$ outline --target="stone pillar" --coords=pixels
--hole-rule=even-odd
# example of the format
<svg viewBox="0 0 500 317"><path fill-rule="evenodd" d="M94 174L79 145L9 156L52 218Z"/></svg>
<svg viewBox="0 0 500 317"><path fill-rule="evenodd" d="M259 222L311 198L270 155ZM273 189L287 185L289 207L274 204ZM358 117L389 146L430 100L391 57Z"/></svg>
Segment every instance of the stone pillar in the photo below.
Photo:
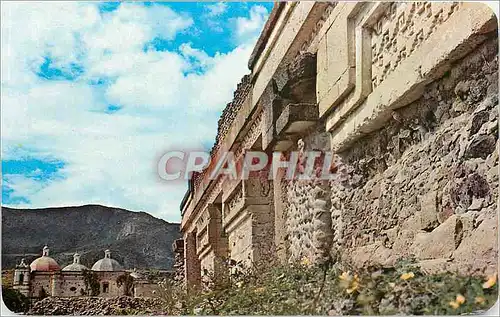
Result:
<svg viewBox="0 0 500 317"><path fill-rule="evenodd" d="M59 294L60 289L59 284L59 274L57 273L52 273L51 276L51 296L58 296Z"/></svg>
<svg viewBox="0 0 500 317"><path fill-rule="evenodd" d="M216 278L215 282L219 282L224 279L225 276L227 276L227 267L224 263L228 256L228 243L227 238L224 233L222 229L222 209L220 204L210 204L208 207L209 217L208 232L209 238L209 242L211 246L213 254L213 265L214 275Z"/></svg>
<svg viewBox="0 0 500 317"><path fill-rule="evenodd" d="M223 202L223 227L228 237L229 253L230 258L245 265L260 265L262 262L269 263L276 255L274 244L274 209L272 193L273 183L267 179L267 173L264 175L251 175L248 180L243 180L236 186L224 193Z"/></svg>
<svg viewBox="0 0 500 317"><path fill-rule="evenodd" d="M184 255L185 281L185 285L188 292L189 292L200 287L201 281L201 271L200 262L196 253L197 248L196 245L196 232L187 232L184 237Z"/></svg>
<svg viewBox="0 0 500 317"><path fill-rule="evenodd" d="M173 268L175 272L174 275L174 281L178 283L184 281L184 275L185 277L184 270L185 270L184 265L184 240L182 239L178 239L176 240L175 240L172 246L173 251L175 255L174 263Z"/></svg>
<svg viewBox="0 0 500 317"><path fill-rule="evenodd" d="M246 211L251 215L252 223L252 236L251 238L253 250L253 258L254 264L261 265L265 263L269 263L276 255L274 239L274 228L275 220L273 199L271 191L273 187L273 182L263 178L253 177L244 182L244 188L245 194L248 204Z"/></svg>
<svg viewBox="0 0 500 317"><path fill-rule="evenodd" d="M288 246L286 236L287 236L286 227L286 211L287 205L286 200L287 200L286 196L287 192L286 193L287 182L284 176L284 170L280 169L276 174L276 176L273 182L273 192L274 196L273 199L274 203L275 219L274 218L275 226L275 233L274 231L276 254L281 263L285 263L288 258L287 252Z"/></svg>

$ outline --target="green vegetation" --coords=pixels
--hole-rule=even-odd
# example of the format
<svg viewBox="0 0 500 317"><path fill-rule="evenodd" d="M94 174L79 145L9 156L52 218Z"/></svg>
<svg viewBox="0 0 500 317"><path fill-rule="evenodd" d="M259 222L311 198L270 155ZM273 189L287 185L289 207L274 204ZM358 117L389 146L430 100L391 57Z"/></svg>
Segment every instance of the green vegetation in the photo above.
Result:
<svg viewBox="0 0 500 317"><path fill-rule="evenodd" d="M23 313L28 311L30 302L29 299L18 291L6 286L2 285L2 297L3 301L8 309L16 313Z"/></svg>
<svg viewBox="0 0 500 317"><path fill-rule="evenodd" d="M124 286L124 295L129 296L133 296L134 280L134 278L127 273L124 273L117 278L116 282L118 286L119 287Z"/></svg>
<svg viewBox="0 0 500 317"><path fill-rule="evenodd" d="M161 296L165 301L167 314L232 315L305 315L311 314L328 315L361 315L426 314L438 315L443 314L456 315L487 310L497 301L498 291L495 276L489 278L465 277L450 273L431 275L423 275L416 266L407 262L402 262L392 268L371 268L355 272L339 265L326 265L322 267L314 267L306 265L283 266L273 268L264 272L250 271L234 275L223 284L219 284L211 290L200 291L186 296L180 290L170 283L164 284Z"/></svg>
<svg viewBox="0 0 500 317"><path fill-rule="evenodd" d="M98 277L96 273L92 271L88 270L83 270L82 273L85 285L85 288L84 295L96 296L99 295L100 291L100 285Z"/></svg>

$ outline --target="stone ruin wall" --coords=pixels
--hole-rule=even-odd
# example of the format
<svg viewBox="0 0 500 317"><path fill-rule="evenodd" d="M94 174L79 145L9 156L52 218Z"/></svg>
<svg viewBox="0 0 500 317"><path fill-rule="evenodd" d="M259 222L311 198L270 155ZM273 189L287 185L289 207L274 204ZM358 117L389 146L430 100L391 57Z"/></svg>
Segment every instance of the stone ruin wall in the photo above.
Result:
<svg viewBox="0 0 500 317"><path fill-rule="evenodd" d="M355 183L347 185L331 182L326 190L319 184L294 182L287 185L286 212L290 259L316 258L317 249L328 248L331 256L340 258L357 266L394 264L397 259L415 257L426 271L452 270L467 273L491 273L496 269L497 250L498 150L498 42L494 36L474 52L455 64L442 78L428 85L423 96L418 100L394 112L393 117L384 127L365 136L340 154L343 163L351 167ZM309 139L322 135L317 132L304 139L310 149L319 148ZM315 237L320 234L331 239L330 243L320 244ZM326 219L324 209L327 205L330 219ZM320 196L329 197L327 201Z"/></svg>
<svg viewBox="0 0 500 317"><path fill-rule="evenodd" d="M361 138L336 152L350 171L350 181L338 182L302 181L284 182L281 187L285 222L286 257L290 261L299 261L307 258L313 261L324 260L329 257L361 267L369 265L389 266L404 258L415 258L424 270L431 272L450 270L462 273L492 273L496 269L498 253L497 241L498 157L498 43L495 31L478 41L485 41L466 56L450 65L446 71L425 86L423 95L415 101L389 112L391 117L375 131L362 134ZM411 22L404 14L412 11L408 4L392 4L386 9L391 16L381 18L372 32L386 36L379 40L373 39L372 89L376 89L400 63L434 33L441 31L438 27L464 4L452 3L432 6L428 3L417 3L413 6L415 18ZM318 142L325 135L324 122L319 121L316 130L302 136L307 150L330 150L332 143ZM400 33L404 41L389 33L390 17L399 15L400 22L406 22L404 29L413 27L417 41L413 42ZM418 23L426 24L430 17L431 23L427 29L418 30ZM387 47L398 45L402 50L384 49L384 40ZM384 59L390 61L382 71ZM399 45L406 40L409 46Z"/></svg>
<svg viewBox="0 0 500 317"><path fill-rule="evenodd" d="M199 284L203 268L214 269L216 275L226 273L215 263L226 257L249 263L277 258L283 262L308 260L316 263L329 260L348 262L356 266L379 265L389 266L402 258L416 258L425 271L457 270L463 273L491 273L497 265L498 131L498 60L497 21L489 9L481 4L451 2L375 3L316 3L301 2L278 5L284 9L277 12L286 16L275 40L263 61L250 60L250 66L260 68L242 79L234 98L223 113L212 155L222 150L233 150L237 160L246 150L279 151L299 151L318 150L337 154L336 166L343 175L340 181L304 180L287 181L281 170L273 181L261 182L256 178L234 184L220 179L208 182L201 173L196 176L192 199L183 212L184 252L184 274L188 286ZM215 206L219 211L205 218L206 211Z"/></svg>

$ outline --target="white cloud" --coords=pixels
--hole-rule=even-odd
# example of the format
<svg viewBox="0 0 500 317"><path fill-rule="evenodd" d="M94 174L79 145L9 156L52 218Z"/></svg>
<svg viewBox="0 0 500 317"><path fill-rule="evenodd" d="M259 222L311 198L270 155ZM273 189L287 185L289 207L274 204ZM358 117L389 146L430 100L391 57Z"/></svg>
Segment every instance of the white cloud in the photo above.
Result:
<svg viewBox="0 0 500 317"><path fill-rule="evenodd" d="M171 39L193 26L193 18L177 13L165 6L154 5L147 7L132 3L121 4L117 10L100 15L94 3L60 2L43 3L27 2L2 2L2 119L2 155L4 159L21 159L32 156L42 159L58 159L66 163L59 173L61 177L41 182L28 175L4 175L5 185L13 191L13 196L25 197L31 201L28 207L60 206L96 203L135 210L143 210L170 221L180 221L179 204L187 187L184 182L168 184L159 180L155 169L160 156L170 149L201 149L203 144L214 142L218 113L232 97L232 93L241 77L248 72L246 64L252 48L254 39L243 41L233 51L212 56L188 43L179 45L178 52L143 51L144 45L156 37ZM41 79L32 72L43 63L45 55L52 57L55 67L64 69L75 62L85 69L85 73L75 81L53 81ZM261 18L263 11L257 8L250 11L250 17L238 21L237 36L258 32L263 22ZM110 77L111 81L107 86L91 86L87 81ZM108 104L123 105L123 109L111 115L104 112ZM204 72L193 72L201 67Z"/></svg>
<svg viewBox="0 0 500 317"><path fill-rule="evenodd" d="M2 84L17 88L32 84L37 79L31 70L39 68L43 61L43 56L51 56L56 66L60 67L73 62L78 62L78 57L82 53L79 40L75 35L86 31L98 23L100 19L98 11L95 6L84 5L77 2L53 2L49 3L33 2L4 2L1 7L1 15L2 19L1 30L2 61Z"/></svg>
<svg viewBox="0 0 500 317"><path fill-rule="evenodd" d="M217 3L204 6L207 11L207 16L210 17L216 17L221 15L226 12L226 11L228 7L226 3L222 2L219 2Z"/></svg>
<svg viewBox="0 0 500 317"><path fill-rule="evenodd" d="M267 18L268 13L266 8L262 6L257 5L250 8L250 17L240 17L236 18L236 36L240 43L251 40L258 35L264 24Z"/></svg>

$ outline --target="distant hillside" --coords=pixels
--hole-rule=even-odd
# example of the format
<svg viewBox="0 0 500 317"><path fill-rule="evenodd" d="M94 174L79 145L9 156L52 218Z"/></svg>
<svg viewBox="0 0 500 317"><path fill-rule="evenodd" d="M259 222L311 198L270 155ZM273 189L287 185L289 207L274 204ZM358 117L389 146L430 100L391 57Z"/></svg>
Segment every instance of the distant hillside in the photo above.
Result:
<svg viewBox="0 0 500 317"><path fill-rule="evenodd" d="M152 216L144 212L136 212L96 205L84 205L86 206L37 209L15 209L2 207L2 269L12 268L24 257L28 263L40 255L44 245L48 245L50 249L50 254L58 263L62 267L72 262L73 255L77 250L81 255L81 262L90 268L94 262L103 257L105 249L111 249L112 257L119 261L125 268L146 268L171 269L174 261L174 257L171 246L174 240L180 238L179 224L167 222Z"/></svg>

